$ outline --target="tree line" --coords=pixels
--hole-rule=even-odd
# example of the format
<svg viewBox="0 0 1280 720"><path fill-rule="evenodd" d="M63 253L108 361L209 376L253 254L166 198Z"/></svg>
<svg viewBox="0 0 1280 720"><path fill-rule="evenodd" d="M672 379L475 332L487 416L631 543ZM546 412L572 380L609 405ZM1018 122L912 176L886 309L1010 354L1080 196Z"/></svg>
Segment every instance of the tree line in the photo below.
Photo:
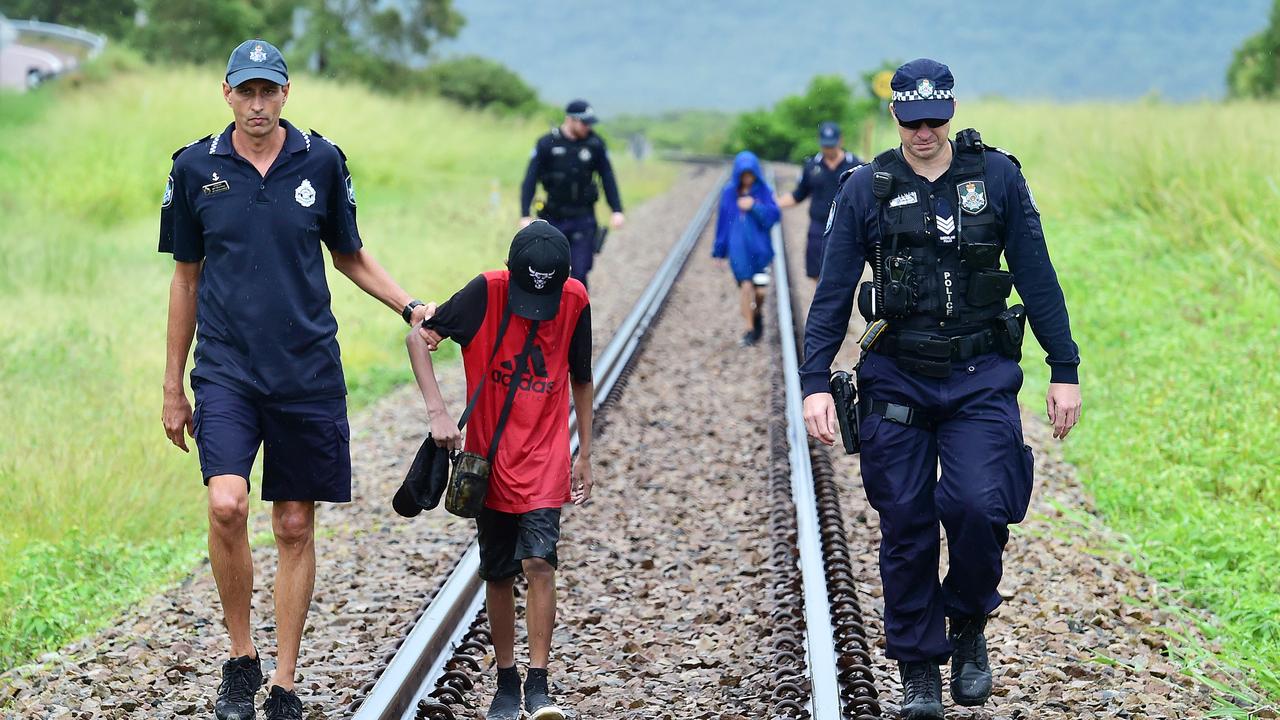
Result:
<svg viewBox="0 0 1280 720"><path fill-rule="evenodd" d="M388 93L426 92L441 95L467 106L526 113L542 110L536 92L509 68L493 60L471 55L428 63L424 62L440 40L456 37L466 21L450 0L402 0L392 3L375 0L97 0L88 3L71 0L0 0L0 12L13 19L33 19L85 28L132 48L152 62L222 63L233 48L244 39L258 37L276 44L289 58L292 70L307 70L324 77L358 81Z"/></svg>

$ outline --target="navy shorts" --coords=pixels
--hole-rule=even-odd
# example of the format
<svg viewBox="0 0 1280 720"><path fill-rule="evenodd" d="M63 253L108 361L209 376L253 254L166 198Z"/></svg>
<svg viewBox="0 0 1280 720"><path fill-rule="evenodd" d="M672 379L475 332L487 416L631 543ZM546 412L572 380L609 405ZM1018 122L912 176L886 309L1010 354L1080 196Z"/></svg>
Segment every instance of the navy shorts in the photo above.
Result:
<svg viewBox="0 0 1280 720"><path fill-rule="evenodd" d="M499 512L486 507L476 519L480 557L479 576L486 581L501 581L523 573L522 560L529 558L540 558L548 562L553 568L558 566L557 547L560 534L561 508L544 508L518 514Z"/></svg>
<svg viewBox="0 0 1280 720"><path fill-rule="evenodd" d="M205 484L216 475L235 475L248 479L260 445L264 453L262 489L261 496L264 501L304 501L349 502L351 497L350 433L344 397L305 401L281 402L253 398L216 384L201 382L195 385L194 432Z"/></svg>

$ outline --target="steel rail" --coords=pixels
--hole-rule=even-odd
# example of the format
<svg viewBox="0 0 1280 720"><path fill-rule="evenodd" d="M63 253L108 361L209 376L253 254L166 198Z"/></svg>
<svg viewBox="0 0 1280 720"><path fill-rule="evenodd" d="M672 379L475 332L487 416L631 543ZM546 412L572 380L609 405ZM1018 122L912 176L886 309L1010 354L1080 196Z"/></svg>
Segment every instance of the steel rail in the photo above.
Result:
<svg viewBox="0 0 1280 720"><path fill-rule="evenodd" d="M460 642L483 603L483 587L478 575L479 559L478 545L473 541L405 639L354 714L353 720L410 720L416 715L416 701L429 693L441 675L452 650ZM600 409L632 360L707 225L727 175L727 171L721 175L689 224L595 363L596 385L594 408ZM576 454L578 445L576 432L571 432L571 452ZM577 428L576 414L571 412L571 431Z"/></svg>
<svg viewBox="0 0 1280 720"><path fill-rule="evenodd" d="M803 421L803 396L800 387L798 369L799 364L791 292L780 220L772 229L771 237L774 253L773 272L785 386L792 492L796 515L797 536L804 600L806 631L806 656L811 682L809 710L811 720L839 720L841 716L840 690L823 548L807 432Z"/></svg>

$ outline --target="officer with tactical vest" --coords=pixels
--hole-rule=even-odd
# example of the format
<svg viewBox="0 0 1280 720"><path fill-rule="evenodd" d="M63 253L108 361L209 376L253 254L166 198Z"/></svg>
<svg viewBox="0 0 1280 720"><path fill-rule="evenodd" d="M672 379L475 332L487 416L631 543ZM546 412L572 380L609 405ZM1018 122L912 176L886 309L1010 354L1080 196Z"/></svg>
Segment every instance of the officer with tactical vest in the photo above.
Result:
<svg viewBox="0 0 1280 720"><path fill-rule="evenodd" d="M920 58L900 66L892 78L892 111L900 127L901 146L848 173L827 218L827 254L805 328L805 361L800 370L808 433L831 445L840 424L848 451L861 450L862 481L869 501L881 517L880 561L888 658L898 661L904 692L902 718L942 719L940 664L950 659L950 693L957 705L983 705L993 689L984 632L986 617L1002 602L997 590L1009 525L1023 520L1032 490L1033 453L1024 445L1017 400L1023 377L1019 364L1024 324L1027 319L1052 368L1046 408L1056 438L1064 438L1079 419L1078 350L1071 335L1063 294L1048 254L1036 204L1014 156L984 144L975 130L963 130L949 140L950 119L954 113L953 77L946 65ZM856 292L858 308L868 323L856 372L856 388L829 369L845 336L863 263L870 263L873 277ZM939 522L946 531L950 558L946 579L938 582ZM1015 286L1023 303L1009 307L1007 300Z"/></svg>
<svg viewBox="0 0 1280 720"><path fill-rule="evenodd" d="M521 189L521 229L533 221L531 210L536 186L540 181L546 193L545 203L537 214L562 232L570 241L572 276L585 284L598 246L598 231L594 206L600 194L594 178L599 176L608 203L612 210L611 225L616 230L625 222L618 188L604 141L591 130L598 119L588 102L580 99L567 104L564 122L538 140L532 153Z"/></svg>

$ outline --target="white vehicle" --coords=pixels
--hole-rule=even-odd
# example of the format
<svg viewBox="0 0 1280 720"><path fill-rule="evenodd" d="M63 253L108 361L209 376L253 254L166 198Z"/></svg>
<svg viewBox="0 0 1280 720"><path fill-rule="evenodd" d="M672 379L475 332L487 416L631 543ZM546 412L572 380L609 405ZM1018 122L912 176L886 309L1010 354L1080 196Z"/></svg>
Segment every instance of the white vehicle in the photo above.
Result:
<svg viewBox="0 0 1280 720"><path fill-rule="evenodd" d="M42 48L37 45L39 36L51 36L84 44L89 50L90 56L99 52L105 41L99 36L72 28L37 22L13 22L0 15L0 89L24 91L34 88L51 78L75 68L78 64L78 57L69 53Z"/></svg>

